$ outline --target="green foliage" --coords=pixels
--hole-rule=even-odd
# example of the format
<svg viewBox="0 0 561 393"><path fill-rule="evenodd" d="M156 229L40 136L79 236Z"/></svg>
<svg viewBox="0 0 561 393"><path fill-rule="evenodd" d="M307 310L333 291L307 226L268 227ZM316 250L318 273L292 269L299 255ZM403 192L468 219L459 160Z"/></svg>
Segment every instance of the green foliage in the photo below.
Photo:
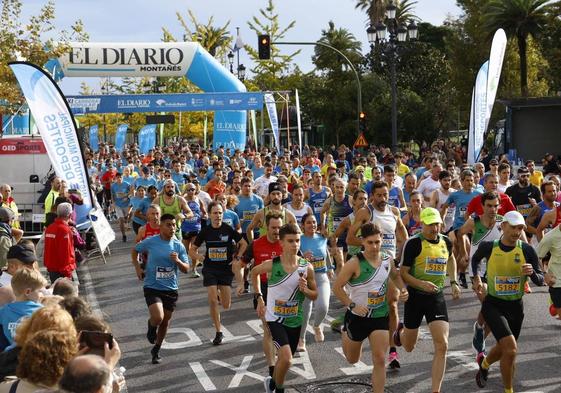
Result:
<svg viewBox="0 0 561 393"><path fill-rule="evenodd" d="M49 1L42 7L37 15L31 16L28 22L22 21L22 2L18 0L3 0L0 12L0 102L8 102L0 106L0 112L9 113L6 107L23 101L18 85L8 63L12 61L24 59L35 64L42 65L52 58L58 57L68 50L68 41L88 41L88 36L80 19L71 25L69 30L56 31L54 26L55 16L55 4L54 0ZM44 39L47 34L55 38Z"/></svg>
<svg viewBox="0 0 561 393"><path fill-rule="evenodd" d="M413 13L413 9L417 2L416 0L402 0L398 1L386 0L352 0L356 2L355 8L363 11L367 14L368 18L366 25L372 25L374 26L379 22L384 20L387 5L388 5L392 2L397 6L396 15L397 23L408 23L413 20L418 20L417 16Z"/></svg>
<svg viewBox="0 0 561 393"><path fill-rule="evenodd" d="M485 9L484 25L489 34L493 34L498 28L503 28L508 37L517 39L520 62L520 89L522 96L529 96L528 81L527 46L528 37L537 37L543 29L547 21L550 0L490 0Z"/></svg>
<svg viewBox="0 0 561 393"><path fill-rule="evenodd" d="M271 41L271 56L270 60L259 60L258 52L252 45L246 44L244 48L256 66L251 70L255 75L253 82L258 86L260 90L281 90L286 89L281 82L282 78L293 70L294 67L292 63L295 56L299 54L300 50L287 54L282 54L278 46L275 42L280 41L284 38L287 32L295 26L295 21L291 21L286 27L280 27L279 16L276 12L275 6L272 0L268 0L267 6L259 10L261 19L254 15L248 23L249 28L256 33L256 36L260 34L266 34L270 35Z"/></svg>

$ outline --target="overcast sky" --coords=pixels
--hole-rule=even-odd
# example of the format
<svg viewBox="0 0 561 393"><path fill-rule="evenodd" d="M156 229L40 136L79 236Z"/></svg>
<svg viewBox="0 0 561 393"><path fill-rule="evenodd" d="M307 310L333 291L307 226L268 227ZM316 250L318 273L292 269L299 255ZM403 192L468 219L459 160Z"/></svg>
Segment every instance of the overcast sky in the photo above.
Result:
<svg viewBox="0 0 561 393"><path fill-rule="evenodd" d="M168 0L56 0L56 27L60 29L69 27L75 19L82 19L92 42L156 42L161 40L163 25L177 37L182 37L183 31L177 20L176 12L180 12L187 20L187 10L191 9L199 21L205 24L209 17L214 16L215 26L223 26L229 19L232 35L236 34L236 27L240 27L240 33L245 43L256 46L257 38L246 22L254 16L259 16L259 9L266 6L267 0L194 0L190 1ZM363 53L368 47L366 32L366 14L354 8L356 2L352 0L275 0L276 9L283 27L293 20L297 21L295 27L287 33L285 40L300 41L314 41L320 38L322 29L327 29L329 20L333 20L336 26L348 29L363 45ZM459 10L454 0L418 0L414 12L423 20L439 26L450 15L455 16L459 14ZM310 59L314 47L305 47L295 61L304 72L314 69ZM23 0L24 21L28 20L29 15L36 14L46 0ZM65 94L77 94L82 78L66 78L61 85ZM251 63L243 50L240 53L240 62L251 68ZM98 90L99 80L89 78L86 83ZM298 48L286 47L286 51L290 52Z"/></svg>

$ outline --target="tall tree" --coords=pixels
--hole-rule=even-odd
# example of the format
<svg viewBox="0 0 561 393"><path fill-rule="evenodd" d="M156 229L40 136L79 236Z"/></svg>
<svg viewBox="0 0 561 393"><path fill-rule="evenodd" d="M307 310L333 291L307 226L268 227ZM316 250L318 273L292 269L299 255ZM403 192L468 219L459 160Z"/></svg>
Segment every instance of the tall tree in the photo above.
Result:
<svg viewBox="0 0 561 393"><path fill-rule="evenodd" d="M407 23L412 20L416 20L417 18L413 12L414 5L418 2L415 0L370 0L353 0L356 1L355 8L364 11L368 17L367 25L371 25L375 26L378 22L383 21L385 16L387 6L391 3L395 4L397 8L396 13L396 20L400 23Z"/></svg>
<svg viewBox="0 0 561 393"><path fill-rule="evenodd" d="M318 42L330 45L343 53L356 67L362 61L361 47L361 43L356 39L354 35L344 28L336 28L334 22L330 21L328 30L322 30L322 35ZM331 49L321 45L317 45L314 50L314 54L312 57L312 61L318 70L326 71L334 73L340 73L350 68L349 63L337 53Z"/></svg>
<svg viewBox="0 0 561 393"><path fill-rule="evenodd" d="M24 59L38 65L42 65L52 58L58 57L69 49L67 43L71 41L88 41L88 36L81 21L77 20L68 30L57 31L54 26L55 16L55 0L48 1L40 10L38 14L31 17L27 23L22 20L22 2L18 0L3 0L0 11L0 112L6 113L11 112L7 109L15 103L23 101L18 85L8 65L10 61ZM47 39L47 35L52 38Z"/></svg>
<svg viewBox="0 0 561 393"><path fill-rule="evenodd" d="M268 0L267 6L259 10L262 20L255 16L248 23L249 28L257 34L266 34L270 35L271 43L271 56L270 60L259 60L259 56L257 51L252 45L245 45L244 47L250 57L256 65L252 70L255 75L254 82L260 88L264 90L277 90L283 88L279 80L288 73L291 69L294 57L300 53L300 50L287 54L282 54L279 48L275 43L277 41L282 41L288 31L295 26L295 21L291 21L286 27L280 27L279 16L276 12L275 6L272 0Z"/></svg>
<svg viewBox="0 0 561 393"><path fill-rule="evenodd" d="M485 26L491 35L499 28L503 28L508 36L517 40L518 50L520 61L520 87L522 96L528 96L528 75L527 52L527 41L529 36L537 37L543 29L547 21L547 17L551 2L550 0L491 0L485 9Z"/></svg>

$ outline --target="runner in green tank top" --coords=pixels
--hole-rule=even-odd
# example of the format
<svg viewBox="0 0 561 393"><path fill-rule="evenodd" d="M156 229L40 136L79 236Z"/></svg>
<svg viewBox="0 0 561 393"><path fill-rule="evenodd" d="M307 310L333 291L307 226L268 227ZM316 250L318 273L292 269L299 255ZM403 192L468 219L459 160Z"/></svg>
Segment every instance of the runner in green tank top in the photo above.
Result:
<svg viewBox="0 0 561 393"><path fill-rule="evenodd" d="M186 201L183 197L175 193L176 183L171 179L167 179L164 183L162 192L158 200L158 203L161 209L161 214L171 214L175 217L177 225L176 237L181 240L181 223L184 218L190 218L194 216Z"/></svg>
<svg viewBox="0 0 561 393"><path fill-rule="evenodd" d="M385 354L389 347L389 309L387 295L388 279L392 280L400 292L399 300L404 301L408 299L408 292L396 269L394 261L388 254L381 253L382 236L380 228L374 224L368 223L361 226L362 240L364 251L353 257L344 265L333 286L334 293L342 303L348 307L345 319L342 335L343 352L348 361L353 364L360 360L362 353L362 343L368 337L374 364L372 375L373 393L384 393L386 375L385 366Z"/></svg>
<svg viewBox="0 0 561 393"><path fill-rule="evenodd" d="M284 383L287 372L292 362L293 355L296 350L302 326L302 303L305 297L314 300L318 297L313 266L297 255L300 248L300 240L301 232L297 223L286 224L280 229L279 236L283 251L280 257L268 260L253 268L251 272L252 283L257 301L257 313L260 318L264 317L266 321L277 350L277 358L272 377L267 377L264 382L266 392L284 393ZM268 274L268 285L267 304L263 302L259 276L264 273Z"/></svg>

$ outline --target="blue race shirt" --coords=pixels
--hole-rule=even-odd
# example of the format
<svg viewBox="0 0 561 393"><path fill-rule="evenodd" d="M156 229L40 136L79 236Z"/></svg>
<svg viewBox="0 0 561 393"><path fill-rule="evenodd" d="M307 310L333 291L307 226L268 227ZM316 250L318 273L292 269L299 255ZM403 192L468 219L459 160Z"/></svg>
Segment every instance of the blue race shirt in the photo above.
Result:
<svg viewBox="0 0 561 393"><path fill-rule="evenodd" d="M323 273L327 272L326 260L327 256L327 239L317 233L312 236L314 237L309 237L302 235L301 240L300 250L303 256L306 252L311 251L313 255L310 262L313 266L316 273Z"/></svg>
<svg viewBox="0 0 561 393"><path fill-rule="evenodd" d="M260 177L264 174L264 167L260 167L262 168L253 168L251 169L253 173L254 179L256 179Z"/></svg>
<svg viewBox="0 0 561 393"><path fill-rule="evenodd" d="M146 189L148 189L149 186L154 185L152 186L157 186L157 182L155 178L151 176L147 178L145 178L138 176L135 182L135 188L141 185Z"/></svg>
<svg viewBox="0 0 561 393"><path fill-rule="evenodd" d="M179 267L170 259L170 253L175 251L178 255L180 260L184 262L189 262L186 250L181 242L175 238L165 242L160 236L153 236L147 238L135 246L136 251L140 253L147 253L148 257L145 271L144 288L166 291L178 290L178 275Z"/></svg>
<svg viewBox="0 0 561 393"><path fill-rule="evenodd" d="M135 196L130 199L130 201L132 208L133 218L133 222L135 222L140 225L145 225L146 222L137 217L134 216L134 212L139 209L145 198L142 198Z"/></svg>
<svg viewBox="0 0 561 393"><path fill-rule="evenodd" d="M178 172L172 171L171 176L175 183L180 187L185 184L185 177L183 176L187 175L183 172Z"/></svg>
<svg viewBox="0 0 561 393"><path fill-rule="evenodd" d="M481 194L481 192L477 190L473 190L472 192L468 193L462 190L459 190L450 194L446 202L448 205L456 207L453 225L451 229L455 230L461 227L465 222L464 216L467 210L467 206L472 199L477 196Z"/></svg>
<svg viewBox="0 0 561 393"><path fill-rule="evenodd" d="M240 220L237 214L233 211L229 209L224 210L223 218L223 222L230 226L231 227L235 230L240 223ZM207 221L208 225L210 225L210 220Z"/></svg>
<svg viewBox="0 0 561 393"><path fill-rule="evenodd" d="M113 196L114 200L116 206L122 208L126 208L130 206L130 200L129 195L131 187L129 183L123 182L120 184L116 183L112 183L111 188L111 192Z"/></svg>
<svg viewBox="0 0 561 393"><path fill-rule="evenodd" d="M193 213L193 217L184 219L181 225L181 231L185 233L195 232L199 232L201 229L201 223L202 213L200 207L199 200L193 201L187 201L188 206Z"/></svg>
<svg viewBox="0 0 561 393"><path fill-rule="evenodd" d="M248 227L257 211L264 208L264 203L261 197L253 193L248 197L242 195L238 196L239 201L238 205L234 209L241 222L242 233L246 233Z"/></svg>

